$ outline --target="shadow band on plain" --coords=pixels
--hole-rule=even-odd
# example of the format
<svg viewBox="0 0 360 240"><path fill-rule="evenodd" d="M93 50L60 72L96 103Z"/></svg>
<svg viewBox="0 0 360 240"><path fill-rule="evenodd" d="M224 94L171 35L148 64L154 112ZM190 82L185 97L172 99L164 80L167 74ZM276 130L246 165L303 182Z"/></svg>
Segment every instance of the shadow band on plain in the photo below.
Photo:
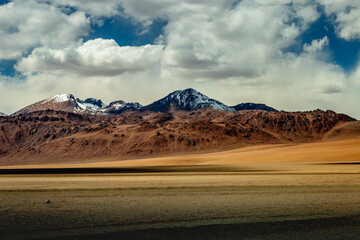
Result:
<svg viewBox="0 0 360 240"><path fill-rule="evenodd" d="M189 166L169 166L163 167L162 165L158 167L120 168L39 168L7 169L0 169L0 175L13 174L73 174L77 174L116 173L149 173L184 172L233 172L254 173L258 173L273 172L274 170L249 169L231 168L212 166L203 166L199 167Z"/></svg>
<svg viewBox="0 0 360 240"><path fill-rule="evenodd" d="M343 216L345 217L322 218L311 219L268 222L248 223L222 224L203 225L190 227L177 227L151 228L127 231L121 231L97 234L76 235L51 238L43 238L52 240L69 239L81 240L84 239L138 239L356 239L360 233L360 216Z"/></svg>

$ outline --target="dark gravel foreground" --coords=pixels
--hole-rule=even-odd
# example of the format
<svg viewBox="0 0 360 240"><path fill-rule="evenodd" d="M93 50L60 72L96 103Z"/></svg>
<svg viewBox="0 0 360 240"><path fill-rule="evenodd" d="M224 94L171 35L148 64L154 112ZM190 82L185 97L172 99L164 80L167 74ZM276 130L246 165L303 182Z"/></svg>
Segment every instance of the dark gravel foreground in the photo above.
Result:
<svg viewBox="0 0 360 240"><path fill-rule="evenodd" d="M360 216L355 216L351 217L344 217L291 221L269 222L234 224L223 224L188 227L166 228L153 228L138 230L113 232L98 234L94 234L74 235L65 237L45 238L54 240L61 239L75 239L79 240L92 239L177 239L275 239L359 239L360 229Z"/></svg>
<svg viewBox="0 0 360 240"><path fill-rule="evenodd" d="M75 174L55 175L0 175L0 239L360 239L360 174L324 173L320 174L248 173L209 172L193 173L170 173ZM43 202L50 199L48 205Z"/></svg>

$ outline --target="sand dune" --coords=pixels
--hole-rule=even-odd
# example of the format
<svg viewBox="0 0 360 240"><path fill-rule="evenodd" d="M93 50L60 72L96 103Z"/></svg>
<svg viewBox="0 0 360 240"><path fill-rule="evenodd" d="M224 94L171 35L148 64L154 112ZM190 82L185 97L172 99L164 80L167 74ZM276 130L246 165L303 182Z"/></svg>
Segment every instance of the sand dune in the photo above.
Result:
<svg viewBox="0 0 360 240"><path fill-rule="evenodd" d="M354 122L346 123L342 125L335 127L324 136L324 140L340 140L356 138L360 137L360 121L356 121Z"/></svg>

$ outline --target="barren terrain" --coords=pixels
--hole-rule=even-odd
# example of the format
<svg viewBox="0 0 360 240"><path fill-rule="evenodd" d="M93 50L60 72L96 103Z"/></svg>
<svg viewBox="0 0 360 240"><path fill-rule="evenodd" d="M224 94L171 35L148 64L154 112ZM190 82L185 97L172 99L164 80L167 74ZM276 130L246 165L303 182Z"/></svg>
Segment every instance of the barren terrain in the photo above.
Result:
<svg viewBox="0 0 360 240"><path fill-rule="evenodd" d="M355 166L352 170L337 168L338 173L298 173L250 171L216 172L198 172L194 169L185 173L134 173L130 174L52 175L1 176L0 181L1 239L111 239L115 238L136 239L232 239L246 238L257 239L302 239L307 238L320 239L351 239L359 234L360 198L359 167ZM49 204L43 204L45 199L51 199Z"/></svg>
<svg viewBox="0 0 360 240"><path fill-rule="evenodd" d="M0 168L0 239L110 239L114 238L131 239L318 239L354 239L360 232L360 138L351 138L346 140L298 144L253 146L223 152L123 161L108 161L93 163L4 166ZM50 200L50 204L43 204L46 199Z"/></svg>
<svg viewBox="0 0 360 240"><path fill-rule="evenodd" d="M317 142L344 136L349 134L345 131L337 131L342 125L355 123L355 119L348 116L330 111L290 112L242 111L234 113L209 109L203 109L189 112L177 111L167 113L155 112L136 112L128 111L121 114L112 116L90 115L48 110L7 117L0 117L0 165L39 164L84 162L93 162L107 158L120 160L155 157L169 155L180 155L197 153L216 152L250 146L269 144L291 144ZM357 133L351 137L356 137Z"/></svg>
<svg viewBox="0 0 360 240"><path fill-rule="evenodd" d="M68 145L56 145L76 152L71 161L61 161L56 157L35 162L35 156L48 156L34 153L29 155L22 146L17 154L25 153L16 166L10 158L3 158L0 170L0 239L220 239L355 239L360 233L360 151L359 122L334 120L335 114L320 112L307 115L321 117L321 127L316 128L313 121L309 126L299 124L308 121L295 121L298 126L296 131L288 133L277 125L261 126L282 141L240 145L241 148L212 152L187 151L185 155L180 152L170 155L128 160L121 155L95 155L92 159L77 157L88 148L71 147L82 141L82 136L91 140L107 138L103 133L109 126L84 134L85 125L76 133L66 131L60 136L55 133L55 140L42 142L39 146L44 149L55 144L58 137L61 143L71 136L75 143ZM172 121L149 129L150 123L143 125L114 125L116 131L123 127L136 130L127 131L135 140L139 129L146 128L141 134L158 136L156 131L163 133L171 126L181 128L180 134L186 134L186 127L195 134L200 134L205 124L183 123L179 120ZM220 145L236 139L243 139L242 135L213 135ZM220 127L222 123L216 121L209 124L223 133L232 128L231 124ZM269 116L262 112L250 112L236 121L238 125L242 121L248 122L251 114ZM285 141L284 133L288 137L304 136L298 141ZM33 134L46 130L46 123L39 125ZM28 138L19 137L20 144L27 144ZM10 124L14 129L18 129L10 119L2 124ZM152 115L151 119L163 118L162 114ZM256 135L254 129L251 136L253 140L262 135ZM256 129L260 122L250 124ZM277 114L272 121L279 123ZM29 161L24 161L27 156L32 156ZM89 118L91 124L99 125ZM239 134L240 124L235 132ZM28 123L21 128L27 129ZM95 151L90 146L88 151ZM45 199L51 202L44 204Z"/></svg>
<svg viewBox="0 0 360 240"><path fill-rule="evenodd" d="M122 171L127 168L136 168L140 169L144 167L173 167L179 169L180 166L187 167L195 167L199 168L204 167L221 168L252 167L259 166L262 168L267 168L272 169L273 165L275 170L282 169L290 170L300 164L302 169L305 168L308 170L314 168L319 164L333 163L346 163L350 165L360 162L360 137L345 140L318 142L314 143L288 144L280 144L264 145L245 147L237 149L219 152L198 154L192 154L150 158L134 160L120 160L116 157L100 158L94 158L92 162L82 162L79 159L77 163L42 164L7 166L0 166L0 171L3 169L20 169L73 168L118 168Z"/></svg>

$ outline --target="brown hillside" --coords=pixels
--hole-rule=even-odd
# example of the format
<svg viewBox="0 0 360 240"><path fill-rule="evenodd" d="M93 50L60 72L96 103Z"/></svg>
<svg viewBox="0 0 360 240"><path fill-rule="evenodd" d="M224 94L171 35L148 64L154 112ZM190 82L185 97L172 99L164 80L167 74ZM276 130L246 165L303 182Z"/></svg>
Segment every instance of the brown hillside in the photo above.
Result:
<svg viewBox="0 0 360 240"><path fill-rule="evenodd" d="M359 138L360 136L360 121L355 121L357 122L350 122L339 126L334 128L325 135L324 140L341 140L346 139Z"/></svg>
<svg viewBox="0 0 360 240"><path fill-rule="evenodd" d="M232 113L210 109L203 109L191 112L175 111L168 113L143 112L129 111L119 115L106 116L90 115L48 110L21 115L0 118L0 165L16 164L47 163L89 160L100 157L117 157L121 159L169 154L212 151L217 151L256 144L266 144L319 141L335 127L355 120L343 114L337 114L331 111L287 112L245 111Z"/></svg>

